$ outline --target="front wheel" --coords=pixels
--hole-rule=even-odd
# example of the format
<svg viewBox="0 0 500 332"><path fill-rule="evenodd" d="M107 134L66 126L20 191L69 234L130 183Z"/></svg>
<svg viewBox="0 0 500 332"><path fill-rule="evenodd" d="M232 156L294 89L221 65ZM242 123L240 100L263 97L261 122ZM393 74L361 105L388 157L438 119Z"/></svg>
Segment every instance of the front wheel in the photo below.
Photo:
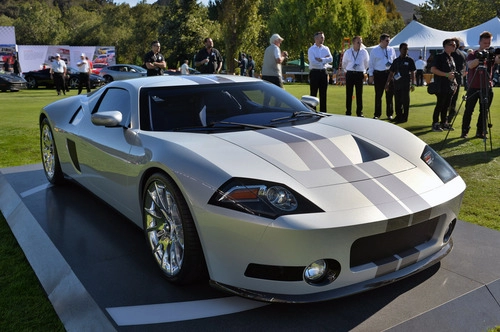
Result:
<svg viewBox="0 0 500 332"><path fill-rule="evenodd" d="M171 282L177 284L187 284L202 279L206 274L206 266L201 246L194 222L183 196L173 181L162 173L157 173L148 178L143 195L143 215L144 231L149 247L156 262L165 277Z"/></svg>
<svg viewBox="0 0 500 332"><path fill-rule="evenodd" d="M103 77L105 81L105 83L109 83L113 81L113 77L110 76L110 75L106 75Z"/></svg>
<svg viewBox="0 0 500 332"><path fill-rule="evenodd" d="M47 118L44 118L40 126L40 143L42 162L45 174L48 181L53 184L62 184L64 181L64 174L63 174L58 156L54 138L53 133L51 127Z"/></svg>

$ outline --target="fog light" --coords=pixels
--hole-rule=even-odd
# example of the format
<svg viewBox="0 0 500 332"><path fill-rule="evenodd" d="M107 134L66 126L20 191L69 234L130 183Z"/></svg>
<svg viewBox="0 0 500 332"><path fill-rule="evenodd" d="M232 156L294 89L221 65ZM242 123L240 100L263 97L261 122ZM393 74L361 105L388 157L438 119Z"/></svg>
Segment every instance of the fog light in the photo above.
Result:
<svg viewBox="0 0 500 332"><path fill-rule="evenodd" d="M327 265L325 261L321 259L314 262L305 268L304 274L306 281L313 283L315 283L319 281L324 277L327 270Z"/></svg>
<svg viewBox="0 0 500 332"><path fill-rule="evenodd" d="M324 286L329 284L335 281L339 275L341 270L340 262L332 259L321 259L312 263L304 269L304 278L307 283L311 285L318 286Z"/></svg>

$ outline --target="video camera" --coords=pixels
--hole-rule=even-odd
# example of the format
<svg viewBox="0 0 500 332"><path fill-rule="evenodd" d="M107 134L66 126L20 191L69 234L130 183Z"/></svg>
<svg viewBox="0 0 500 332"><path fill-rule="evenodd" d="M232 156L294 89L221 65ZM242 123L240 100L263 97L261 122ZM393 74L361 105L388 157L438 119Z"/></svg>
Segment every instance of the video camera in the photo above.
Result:
<svg viewBox="0 0 500 332"><path fill-rule="evenodd" d="M476 58L481 61L494 61L495 57L495 56L500 54L500 48L493 49L495 48L491 47L482 51L476 50L474 53Z"/></svg>

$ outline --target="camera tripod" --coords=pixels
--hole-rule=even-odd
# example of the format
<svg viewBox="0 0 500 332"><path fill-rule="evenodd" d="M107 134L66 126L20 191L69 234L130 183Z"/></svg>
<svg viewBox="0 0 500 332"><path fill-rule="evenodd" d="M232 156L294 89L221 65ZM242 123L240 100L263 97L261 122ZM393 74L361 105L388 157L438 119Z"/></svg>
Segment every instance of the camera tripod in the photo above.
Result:
<svg viewBox="0 0 500 332"><path fill-rule="evenodd" d="M473 77L469 82L474 82L475 77L479 72L479 84L480 86L478 90L472 93L470 84L463 96L459 107L454 114L446 135L439 150L442 149L446 141L456 119L464 102L471 98L474 98L478 93L480 98L478 98L480 105L479 115L480 119L478 121L482 121L482 131L476 134L483 139L485 151L487 150L487 139L489 133L490 148L491 152L493 150L492 145L492 139L491 130L492 126L490 110L490 106L491 100L490 96L491 88L489 83L490 81L490 76L487 70L487 60L483 60L483 62L477 67ZM449 108L451 108L451 100L450 104ZM455 93L459 93L457 90Z"/></svg>

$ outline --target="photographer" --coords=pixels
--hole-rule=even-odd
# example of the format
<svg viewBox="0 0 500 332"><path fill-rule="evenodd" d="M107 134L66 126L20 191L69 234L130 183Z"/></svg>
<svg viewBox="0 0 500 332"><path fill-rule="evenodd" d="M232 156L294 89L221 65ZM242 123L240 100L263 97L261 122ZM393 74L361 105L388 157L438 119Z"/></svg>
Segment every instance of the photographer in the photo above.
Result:
<svg viewBox="0 0 500 332"><path fill-rule="evenodd" d="M482 97L481 101L476 133L476 138L486 138L487 128L486 124L488 120L488 110L491 104L493 98L492 81L492 71L495 63L500 63L500 58L498 54L500 50L493 51L490 47L492 39L492 34L486 30L480 35L479 44L479 49L473 53L470 53L467 58L467 64L469 69L467 78L468 82L467 98L462 125L462 138L467 138L470 127L471 120L473 112L478 100ZM483 103L484 98L487 98L487 103Z"/></svg>
<svg viewBox="0 0 500 332"><path fill-rule="evenodd" d="M450 105L453 94L456 93L457 88L456 77L456 66L452 54L456 49L456 45L454 39L444 39L443 44L444 52L436 55L433 60L431 71L434 75L434 81L439 87L439 91L436 93L437 99L436 105L434 109L432 130L438 132L443 130L449 128L447 117L447 111Z"/></svg>

